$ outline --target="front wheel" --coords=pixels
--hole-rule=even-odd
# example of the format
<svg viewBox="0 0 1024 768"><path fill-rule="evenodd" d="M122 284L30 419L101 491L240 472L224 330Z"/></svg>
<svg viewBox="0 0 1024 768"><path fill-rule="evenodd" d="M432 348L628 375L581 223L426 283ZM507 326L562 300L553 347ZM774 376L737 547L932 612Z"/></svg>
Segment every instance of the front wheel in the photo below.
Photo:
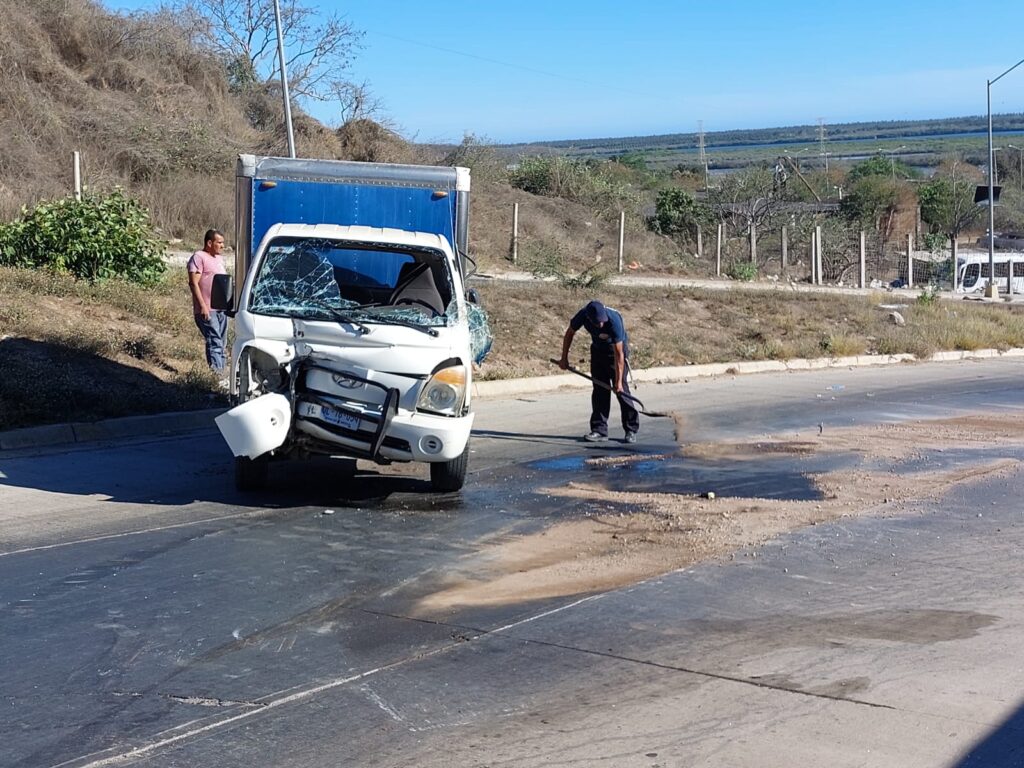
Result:
<svg viewBox="0 0 1024 768"><path fill-rule="evenodd" d="M430 463L430 476L432 488L436 491L445 492L458 491L463 487L468 467L469 445L468 440L464 451L457 457L449 461Z"/></svg>
<svg viewBox="0 0 1024 768"><path fill-rule="evenodd" d="M256 491L261 489L266 485L268 473L269 456L265 454L252 459L242 456L235 458L235 485L237 490L244 492Z"/></svg>

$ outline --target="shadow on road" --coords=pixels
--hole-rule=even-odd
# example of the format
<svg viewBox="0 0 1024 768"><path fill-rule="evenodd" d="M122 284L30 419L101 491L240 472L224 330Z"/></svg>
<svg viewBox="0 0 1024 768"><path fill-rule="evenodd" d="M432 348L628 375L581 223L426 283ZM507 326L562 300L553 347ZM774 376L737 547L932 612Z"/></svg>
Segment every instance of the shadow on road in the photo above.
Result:
<svg viewBox="0 0 1024 768"><path fill-rule="evenodd" d="M5 373L0 379L0 430L77 421L92 421L125 416L182 410L194 410L218 405L224 399L201 388L165 381L141 368L116 362L103 356L99 352L63 344L11 337L0 341L0 369ZM153 358L154 352L144 339L126 338L109 342L118 353L145 361L150 365L161 365Z"/></svg>
<svg viewBox="0 0 1024 768"><path fill-rule="evenodd" d="M1024 702L1009 717L985 738L969 750L965 756L956 764L955 768L1021 768L1024 764Z"/></svg>

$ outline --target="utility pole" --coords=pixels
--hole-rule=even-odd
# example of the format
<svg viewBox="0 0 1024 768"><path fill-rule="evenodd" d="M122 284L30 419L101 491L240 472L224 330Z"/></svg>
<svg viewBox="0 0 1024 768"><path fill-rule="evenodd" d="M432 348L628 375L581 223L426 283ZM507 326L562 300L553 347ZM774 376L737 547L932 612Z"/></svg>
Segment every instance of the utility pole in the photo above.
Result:
<svg viewBox="0 0 1024 768"><path fill-rule="evenodd" d="M709 188L708 183L708 163L705 148L705 136L703 126L703 120L698 120L698 130L699 136L698 140L699 160L704 172L705 192Z"/></svg>

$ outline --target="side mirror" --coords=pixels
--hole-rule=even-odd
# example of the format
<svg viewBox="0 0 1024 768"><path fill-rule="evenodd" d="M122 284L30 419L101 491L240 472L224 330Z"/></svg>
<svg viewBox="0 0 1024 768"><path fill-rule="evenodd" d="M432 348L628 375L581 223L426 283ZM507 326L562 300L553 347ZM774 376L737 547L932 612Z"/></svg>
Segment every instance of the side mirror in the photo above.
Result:
<svg viewBox="0 0 1024 768"><path fill-rule="evenodd" d="M480 298L478 293L475 288L471 288L466 291L466 298L470 303L478 305L480 304Z"/></svg>
<svg viewBox="0 0 1024 768"><path fill-rule="evenodd" d="M211 309L223 311L233 314L234 291L233 280L232 276L227 274L214 275L211 290Z"/></svg>

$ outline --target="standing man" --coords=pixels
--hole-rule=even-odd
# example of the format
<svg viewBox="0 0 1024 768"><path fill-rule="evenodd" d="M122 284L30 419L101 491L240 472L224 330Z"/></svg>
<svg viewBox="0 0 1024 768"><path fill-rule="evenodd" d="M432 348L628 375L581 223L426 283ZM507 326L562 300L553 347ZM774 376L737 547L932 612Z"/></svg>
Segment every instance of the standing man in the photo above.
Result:
<svg viewBox="0 0 1024 768"><path fill-rule="evenodd" d="M206 360L211 369L219 375L224 376L226 363L225 355L227 320L225 312L211 309L211 292L214 276L227 273L221 255L224 248L224 237L222 233L211 228L204 235L204 248L193 253L187 264L188 277L193 306L195 322L205 341Z"/></svg>
<svg viewBox="0 0 1024 768"><path fill-rule="evenodd" d="M626 443L635 443L639 424L639 413L622 395L630 395L627 377L628 369L628 337L620 313L595 300L590 302L571 319L563 339L562 353L559 365L563 370L569 368L569 351L575 333L584 326L591 336L591 365L590 372L594 382L592 393L592 414L590 420L591 431L582 438L590 443L607 440L612 390L618 397ZM601 387L602 383L610 386L611 390Z"/></svg>

